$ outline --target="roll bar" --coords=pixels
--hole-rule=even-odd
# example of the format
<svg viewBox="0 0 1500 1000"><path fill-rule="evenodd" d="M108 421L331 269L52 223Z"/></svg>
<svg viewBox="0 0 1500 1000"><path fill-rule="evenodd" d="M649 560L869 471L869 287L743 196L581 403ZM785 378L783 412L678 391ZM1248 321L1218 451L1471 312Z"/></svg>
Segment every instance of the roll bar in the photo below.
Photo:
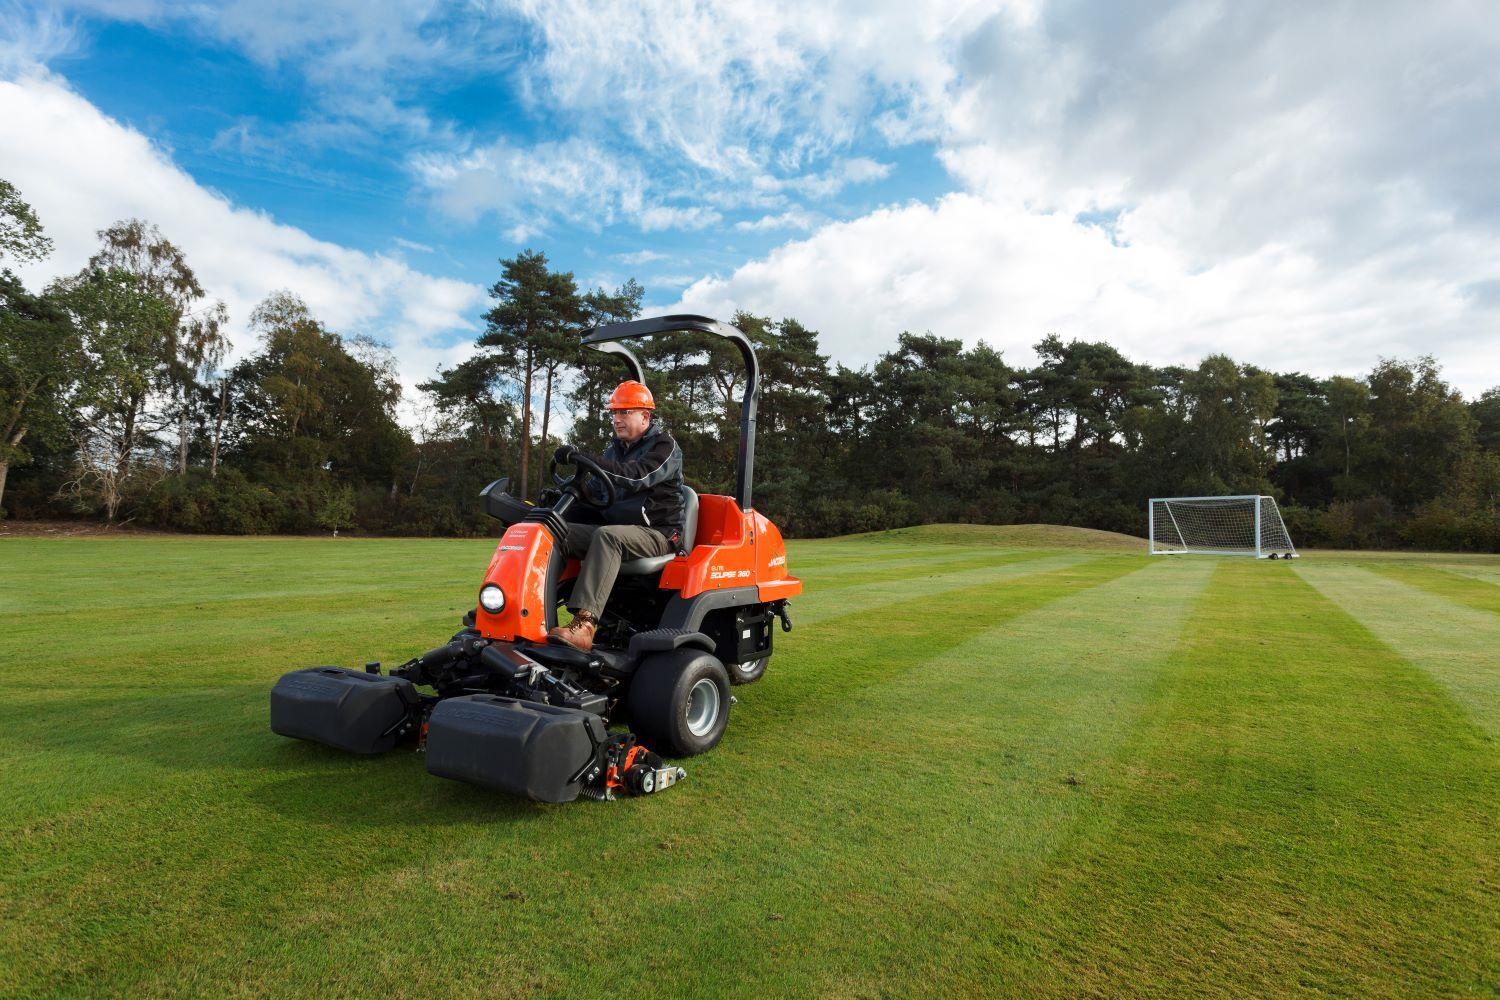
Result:
<svg viewBox="0 0 1500 1000"><path fill-rule="evenodd" d="M630 377L636 381L645 384L644 369L638 357L626 347L616 342L602 342L598 344L589 345L595 350L608 354L620 357L630 370Z"/></svg>
<svg viewBox="0 0 1500 1000"><path fill-rule="evenodd" d="M666 333L701 332L728 339L738 347L747 372L746 388L742 404L740 435L737 458L736 500L743 511L751 509L756 421L759 385L759 366L752 343L742 331L732 325L700 315L677 314L603 325L595 328L583 337L582 343L595 350L620 357L631 370L633 377L644 384L644 371L638 358L618 341Z"/></svg>

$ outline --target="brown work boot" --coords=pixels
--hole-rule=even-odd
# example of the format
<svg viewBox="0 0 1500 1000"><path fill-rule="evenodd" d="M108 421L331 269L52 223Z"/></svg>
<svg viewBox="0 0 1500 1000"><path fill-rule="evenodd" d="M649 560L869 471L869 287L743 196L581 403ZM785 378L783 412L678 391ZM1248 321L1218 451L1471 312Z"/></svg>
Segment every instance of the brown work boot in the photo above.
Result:
<svg viewBox="0 0 1500 1000"><path fill-rule="evenodd" d="M557 644L566 645L585 652L591 651L595 632L597 627L597 621L591 613L585 609L576 613L568 625L555 627L549 631L548 641Z"/></svg>

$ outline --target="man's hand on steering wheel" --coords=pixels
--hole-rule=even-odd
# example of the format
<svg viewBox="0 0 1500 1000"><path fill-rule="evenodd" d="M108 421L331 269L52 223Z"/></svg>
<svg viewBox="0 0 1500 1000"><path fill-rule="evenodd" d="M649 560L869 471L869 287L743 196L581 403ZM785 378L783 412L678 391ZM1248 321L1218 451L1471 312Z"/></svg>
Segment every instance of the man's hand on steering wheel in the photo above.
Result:
<svg viewBox="0 0 1500 1000"><path fill-rule="evenodd" d="M602 510L613 505L617 495L613 477L596 463L592 457L571 445L563 445L555 452L551 467L551 478L561 489L570 490L587 506ZM559 464L570 464L575 466L576 470L573 476L566 479L559 476L556 470ZM589 485L596 485L603 496L595 496Z"/></svg>

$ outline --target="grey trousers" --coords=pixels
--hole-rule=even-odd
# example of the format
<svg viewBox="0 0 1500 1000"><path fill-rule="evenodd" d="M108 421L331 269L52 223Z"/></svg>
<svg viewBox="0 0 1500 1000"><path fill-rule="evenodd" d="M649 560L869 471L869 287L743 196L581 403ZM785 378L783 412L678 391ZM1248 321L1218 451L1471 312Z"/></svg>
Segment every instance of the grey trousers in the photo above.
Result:
<svg viewBox="0 0 1500 1000"><path fill-rule="evenodd" d="M580 574L575 583L568 605L575 614L583 610L589 611L596 619L601 615L623 560L667 555L672 551L671 545L662 534L651 528L632 525L594 525L569 523L565 555L582 560Z"/></svg>

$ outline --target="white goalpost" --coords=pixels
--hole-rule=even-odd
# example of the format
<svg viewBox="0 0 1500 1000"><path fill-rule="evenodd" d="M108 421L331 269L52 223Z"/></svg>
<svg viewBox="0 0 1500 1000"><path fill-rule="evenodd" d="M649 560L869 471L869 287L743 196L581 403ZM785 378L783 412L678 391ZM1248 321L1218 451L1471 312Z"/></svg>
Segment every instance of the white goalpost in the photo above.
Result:
<svg viewBox="0 0 1500 1000"><path fill-rule="evenodd" d="M1239 496L1154 498L1148 502L1149 554L1217 554L1289 559L1297 557L1275 499L1269 496L1245 495Z"/></svg>

